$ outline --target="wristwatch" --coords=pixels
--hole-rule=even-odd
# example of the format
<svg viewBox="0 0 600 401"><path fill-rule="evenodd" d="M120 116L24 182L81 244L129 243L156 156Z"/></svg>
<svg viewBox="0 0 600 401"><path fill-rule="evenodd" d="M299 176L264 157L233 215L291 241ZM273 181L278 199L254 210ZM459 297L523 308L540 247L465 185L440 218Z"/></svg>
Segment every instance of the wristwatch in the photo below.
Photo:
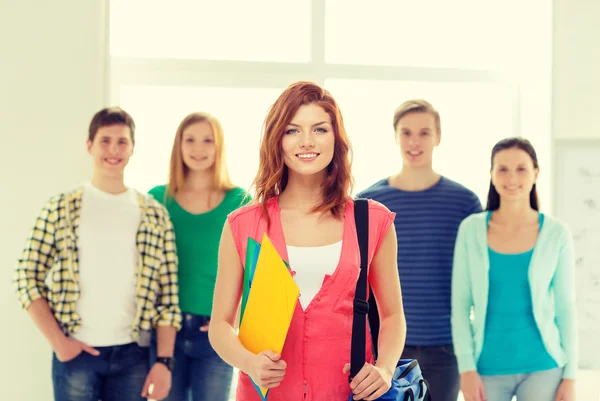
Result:
<svg viewBox="0 0 600 401"><path fill-rule="evenodd" d="M173 357L157 357L156 360L157 363L161 363L165 365L171 372L175 369L175 358Z"/></svg>

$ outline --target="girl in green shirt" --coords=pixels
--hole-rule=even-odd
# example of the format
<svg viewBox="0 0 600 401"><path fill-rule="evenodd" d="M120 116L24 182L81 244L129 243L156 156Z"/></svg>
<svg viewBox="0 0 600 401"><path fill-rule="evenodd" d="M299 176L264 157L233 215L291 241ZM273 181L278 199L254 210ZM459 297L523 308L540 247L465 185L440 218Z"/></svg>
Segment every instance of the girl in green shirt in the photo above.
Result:
<svg viewBox="0 0 600 401"><path fill-rule="evenodd" d="M172 386L167 401L228 400L233 368L223 362L211 347L207 335L217 271L219 240L227 215L249 201L250 197L244 190L233 185L229 177L225 156L223 129L218 120L208 113L192 113L184 118L177 130L171 154L169 184L154 187L149 193L166 206L174 227L178 261L179 301L183 316L183 327L177 334L175 346L175 367L172 373ZM153 346L153 360L161 357L160 350Z"/></svg>

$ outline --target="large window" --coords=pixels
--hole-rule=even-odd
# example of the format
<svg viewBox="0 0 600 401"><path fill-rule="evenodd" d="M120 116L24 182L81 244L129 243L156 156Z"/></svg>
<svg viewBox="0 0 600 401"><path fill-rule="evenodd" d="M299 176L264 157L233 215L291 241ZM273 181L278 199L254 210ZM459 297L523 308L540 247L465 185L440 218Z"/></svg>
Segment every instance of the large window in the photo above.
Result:
<svg viewBox="0 0 600 401"><path fill-rule="evenodd" d="M436 170L474 190L484 200L489 181L489 154L494 143L505 136L522 135L534 141L541 163L540 190L545 210L550 210L550 115L551 5L539 0L524 5L513 0L499 5L488 1L458 0L453 2L392 0L375 0L369 3L338 0L269 0L245 1L175 0L168 2L133 0L111 0L110 7L111 101L131 111L139 128L135 155L127 172L127 183L143 190L166 180L173 137L180 120L191 111L207 111L221 120L225 130L228 161L232 177L238 185L248 188L256 172L261 128L269 106L287 85L298 80L311 80L327 87L340 105L354 149L355 192L401 169L400 155L393 138L391 122L394 109L408 98L426 98L441 112L443 137L434 157Z"/></svg>

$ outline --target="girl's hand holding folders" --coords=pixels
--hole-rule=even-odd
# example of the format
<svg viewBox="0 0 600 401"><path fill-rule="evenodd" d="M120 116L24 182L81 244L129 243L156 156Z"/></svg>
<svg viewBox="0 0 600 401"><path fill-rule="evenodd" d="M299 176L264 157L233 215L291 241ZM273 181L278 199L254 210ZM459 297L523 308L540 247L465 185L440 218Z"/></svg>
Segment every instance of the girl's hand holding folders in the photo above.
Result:
<svg viewBox="0 0 600 401"><path fill-rule="evenodd" d="M249 358L247 368L244 372L250 376L254 383L260 387L269 389L271 388L278 387L280 383L284 378L285 372L287 366L285 361L281 360L281 356L271 351L266 350Z"/></svg>

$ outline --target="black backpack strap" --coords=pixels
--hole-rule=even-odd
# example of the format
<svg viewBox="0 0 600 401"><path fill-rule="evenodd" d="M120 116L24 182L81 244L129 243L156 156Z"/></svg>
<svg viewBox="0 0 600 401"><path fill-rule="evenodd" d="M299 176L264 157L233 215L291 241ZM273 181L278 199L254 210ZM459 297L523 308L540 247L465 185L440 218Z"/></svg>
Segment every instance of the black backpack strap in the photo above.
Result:
<svg viewBox="0 0 600 401"><path fill-rule="evenodd" d="M354 302L351 351L351 369L349 379L355 377L365 364L366 344L366 319L365 317L368 313L374 355L377 359L377 345L379 330L379 317L376 302L368 283L368 268L369 218L368 200L364 199L356 199L354 202L354 215L360 254L360 272L356 287ZM370 291L368 303L367 300L367 288Z"/></svg>

